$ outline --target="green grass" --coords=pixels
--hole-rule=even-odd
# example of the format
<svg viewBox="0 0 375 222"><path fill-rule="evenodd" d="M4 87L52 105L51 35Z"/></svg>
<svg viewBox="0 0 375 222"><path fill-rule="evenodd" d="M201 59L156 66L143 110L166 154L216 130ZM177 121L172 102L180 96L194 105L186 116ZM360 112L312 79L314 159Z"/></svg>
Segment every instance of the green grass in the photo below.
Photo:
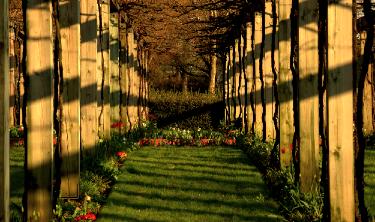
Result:
<svg viewBox="0 0 375 222"><path fill-rule="evenodd" d="M23 196L24 185L23 187L24 181L24 148L22 147L12 147L10 150L10 175L11 197L11 202L15 203L19 205L21 204L22 194Z"/></svg>
<svg viewBox="0 0 375 222"><path fill-rule="evenodd" d="M365 157L365 185L366 183L365 192L365 196L366 204L368 208L371 215L375 217L375 154L375 150L373 149L371 150L366 150ZM374 217L374 222L375 220L375 218Z"/></svg>
<svg viewBox="0 0 375 222"><path fill-rule="evenodd" d="M207 222L216 221L283 221L278 214L278 205L268 197L268 194L261 178L255 167L248 164L248 160L241 150L225 147L207 147L203 148L181 147L164 147L154 148L148 147L130 153L121 174L108 199L106 204L99 214L99 222L112 221L143 221L147 222L166 221L203 221Z"/></svg>
<svg viewBox="0 0 375 222"><path fill-rule="evenodd" d="M21 215L22 197L24 189L24 147L11 147L10 150L10 190L11 212L11 221L21 221Z"/></svg>

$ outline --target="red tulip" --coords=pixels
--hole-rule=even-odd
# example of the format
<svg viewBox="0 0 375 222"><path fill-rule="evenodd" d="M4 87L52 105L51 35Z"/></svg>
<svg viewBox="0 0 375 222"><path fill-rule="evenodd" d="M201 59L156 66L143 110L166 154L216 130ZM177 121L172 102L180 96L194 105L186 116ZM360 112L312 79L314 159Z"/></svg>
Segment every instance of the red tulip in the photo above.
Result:
<svg viewBox="0 0 375 222"><path fill-rule="evenodd" d="M126 158L127 157L127 153L123 151L119 151L116 153L116 157L117 156L120 158Z"/></svg>
<svg viewBox="0 0 375 222"><path fill-rule="evenodd" d="M78 221L85 220L89 220L93 221L96 220L96 215L90 212L84 215L82 215L75 217L75 219L73 220Z"/></svg>

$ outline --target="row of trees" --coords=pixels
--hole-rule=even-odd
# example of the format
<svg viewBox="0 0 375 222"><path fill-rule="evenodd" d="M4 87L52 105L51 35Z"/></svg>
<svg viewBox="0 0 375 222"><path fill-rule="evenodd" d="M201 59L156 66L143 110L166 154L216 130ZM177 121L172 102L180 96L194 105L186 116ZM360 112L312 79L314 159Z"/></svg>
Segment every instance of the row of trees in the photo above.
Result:
<svg viewBox="0 0 375 222"><path fill-rule="evenodd" d="M24 50L21 43L14 53L25 53L24 68L16 78L20 82L23 72L26 84L24 101L27 105L27 112L23 112L27 135L27 163L28 167L26 213L27 219L33 215L31 205L41 209L49 209L41 217L50 217L52 157L52 128L56 127L60 139L58 152L61 156L61 192L67 196L76 196L77 188L80 147L89 153L100 137L109 138L111 122L122 120L130 131L147 113L148 75L155 80L162 80L164 72L173 70L180 75L185 91L187 79L203 75L210 92L214 92L215 78L223 92L223 98L227 105L225 112L227 123L237 125L247 132L261 135L264 140L275 139L275 148L280 155L280 166L284 168L294 167L296 180L304 192L312 192L320 188L319 181L321 177L326 199L326 217L333 221L352 221L356 211L356 218L365 220L366 214L363 198L363 163L364 155L363 132L363 113L363 97L365 88L373 91L372 85L364 86L372 56L373 34L373 13L370 0L363 1L364 17L352 24L354 2L350 0L328 3L324 1L296 0L270 1L223 0L135 1L80 1L56 1L51 11L51 1L25 0L23 6L25 26L15 18L14 23L20 27L20 36L26 40ZM7 74L7 39L6 12L0 21L0 44L2 67ZM0 78L1 102L0 116L8 116L7 91L9 76L4 74L5 79ZM356 42L354 30L366 32L365 44L358 60L353 60ZM20 5L11 0L11 17L20 18ZM6 148L7 121L1 120L5 127L0 132L0 141ZM8 158L7 149L3 149L0 164L6 168ZM364 116L371 117L368 126L372 128L372 114ZM20 99L23 91L20 87L17 94ZM323 163L321 172L318 163L321 158ZM7 201L5 196L3 209L7 208ZM1 184L7 187L7 179ZM359 69L354 69L356 61Z"/></svg>
<svg viewBox="0 0 375 222"><path fill-rule="evenodd" d="M226 120L228 124L236 124L245 131L261 136L264 141L275 140L275 147L280 157L276 164L283 168L293 168L296 180L302 191L307 193L324 191L325 199L325 221L368 221L368 216L364 201L364 183L363 179L364 159L364 129L373 130L373 92L374 88L373 77L373 48L374 28L372 19L374 15L370 1L364 1L357 13L364 9L363 17L358 20L353 12L356 3L352 1L332 2L328 4L324 1L279 1L252 2L246 17L235 29L235 34L228 44L224 45L225 70L223 90L226 103ZM366 38L358 38L356 33L365 33ZM365 24L356 21L365 20Z"/></svg>
<svg viewBox="0 0 375 222"><path fill-rule="evenodd" d="M8 1L1 1L0 36L1 73L0 84L0 117L0 144L0 174L2 179L0 183L0 221L9 221L9 125L20 124L25 128L26 161L25 166L25 195L23 200L25 209L25 221L51 221L53 204L58 196L65 198L76 198L79 194L79 168L81 155L89 155L96 146L100 139L109 139L112 132L129 131L146 119L148 111L147 105L148 91L147 74L149 55L131 26L131 22L117 1L60 1L26 0L24 1L10 1L10 14L8 10ZM18 112L9 112L9 101L18 105ZM11 18L11 27L7 26L9 13ZM52 144L55 136L58 138L56 147ZM116 126L124 126L120 128L111 128L114 122Z"/></svg>

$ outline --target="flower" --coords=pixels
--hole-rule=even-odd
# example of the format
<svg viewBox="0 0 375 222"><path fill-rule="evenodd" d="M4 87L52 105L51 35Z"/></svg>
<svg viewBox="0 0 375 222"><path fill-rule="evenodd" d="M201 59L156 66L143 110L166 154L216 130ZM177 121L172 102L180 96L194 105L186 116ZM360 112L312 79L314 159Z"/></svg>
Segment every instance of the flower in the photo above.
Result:
<svg viewBox="0 0 375 222"><path fill-rule="evenodd" d="M91 197L87 195L86 194L84 200L88 202L92 201L91 200Z"/></svg>
<svg viewBox="0 0 375 222"><path fill-rule="evenodd" d="M94 213L90 212L84 215L81 215L74 218L75 221L87 220L91 220L92 221L96 220L96 215Z"/></svg>
<svg viewBox="0 0 375 222"><path fill-rule="evenodd" d="M211 140L209 139L202 139L204 138L200 139L200 141L201 145L205 145L205 146L210 144Z"/></svg>
<svg viewBox="0 0 375 222"><path fill-rule="evenodd" d="M224 142L224 144L229 145L235 145L236 144L236 140L234 139L225 139Z"/></svg>
<svg viewBox="0 0 375 222"><path fill-rule="evenodd" d="M149 140L150 139L144 138L142 139L137 143L141 146L148 145L149 144Z"/></svg>
<svg viewBox="0 0 375 222"><path fill-rule="evenodd" d="M281 152L283 155L286 151L286 148L285 147L281 147Z"/></svg>
<svg viewBox="0 0 375 222"><path fill-rule="evenodd" d="M114 128L119 129L126 126L125 125L125 124L120 121L121 122L116 122L111 125L111 128Z"/></svg>
<svg viewBox="0 0 375 222"><path fill-rule="evenodd" d="M127 153L124 151L118 151L116 154L116 156L120 158L121 159L125 159L127 157Z"/></svg>
<svg viewBox="0 0 375 222"><path fill-rule="evenodd" d="M24 140L23 139L19 139L17 145L19 146L23 146L24 144Z"/></svg>

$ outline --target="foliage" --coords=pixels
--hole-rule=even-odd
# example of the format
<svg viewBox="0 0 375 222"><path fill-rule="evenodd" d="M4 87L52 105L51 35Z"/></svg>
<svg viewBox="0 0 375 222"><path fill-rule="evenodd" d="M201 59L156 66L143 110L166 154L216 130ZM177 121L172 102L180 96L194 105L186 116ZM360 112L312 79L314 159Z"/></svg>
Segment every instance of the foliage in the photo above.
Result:
<svg viewBox="0 0 375 222"><path fill-rule="evenodd" d="M15 127L11 127L10 130L10 138L23 138L24 134L24 128L21 126L13 126Z"/></svg>
<svg viewBox="0 0 375 222"><path fill-rule="evenodd" d="M212 145L235 145L235 137L239 132L234 130L229 130L224 132L220 131L205 130L200 128L192 129L183 129L175 127L169 127L162 129L158 129L155 122L143 122L139 127L132 131L127 133L125 137L127 142L134 144L131 146L138 146L152 145L156 146L167 145L176 145L180 146L187 145L193 146Z"/></svg>
<svg viewBox="0 0 375 222"><path fill-rule="evenodd" d="M99 211L100 207L103 205L111 187L117 179L121 172L120 168L124 161L128 152L139 147L134 143L130 141L123 136L117 134L113 134L110 140L104 140L100 141L95 149L88 155L84 155L81 165L80 192L79 199L76 201L59 199L54 214L55 212L56 221L83 221L92 220Z"/></svg>
<svg viewBox="0 0 375 222"><path fill-rule="evenodd" d="M290 221L302 222L307 221L321 221L323 214L323 196L317 192L306 194L302 193L297 185L295 184L292 172L288 170L279 169L272 164L273 144L263 142L258 136L249 137L245 135L242 135L237 138L237 144L248 156L263 174L263 178L273 195L280 203L280 210L285 217Z"/></svg>
<svg viewBox="0 0 375 222"><path fill-rule="evenodd" d="M156 119L158 128L164 128L167 126L171 126L183 129L195 129L199 128L206 129L215 129L219 128L220 120L223 119L222 105L221 97L217 95L212 95L201 93L195 93L193 92L185 93L169 91L162 91L150 90L149 105L152 119Z"/></svg>

